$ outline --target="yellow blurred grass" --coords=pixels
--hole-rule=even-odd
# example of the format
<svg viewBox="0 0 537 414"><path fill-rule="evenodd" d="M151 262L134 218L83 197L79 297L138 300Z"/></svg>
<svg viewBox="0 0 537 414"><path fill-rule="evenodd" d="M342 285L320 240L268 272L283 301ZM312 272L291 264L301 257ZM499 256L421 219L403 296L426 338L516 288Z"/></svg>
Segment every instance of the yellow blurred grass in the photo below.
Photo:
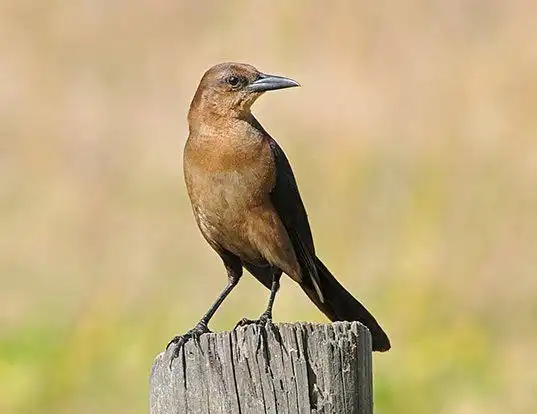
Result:
<svg viewBox="0 0 537 414"><path fill-rule="evenodd" d="M187 132L185 114L199 77L208 66L225 59L247 61L266 71L292 76L302 82L302 89L265 96L254 108L259 118L286 150L292 162L310 217L319 253L342 282L370 307L392 335L393 351L375 357L375 405L379 413L525 413L537 410L531 354L536 345L537 287L535 249L537 245L537 123L537 63L535 5L522 1L427 2L418 0L389 5L346 1L326 7L308 1L274 2L260 12L257 2L86 2L61 0L48 4L30 1L3 3L0 15L0 176L0 279L3 288L0 292L0 411L5 413L136 412L147 410L147 379L152 359L173 335L191 327L226 282L222 267L196 230L182 181L181 152ZM229 329L238 318L259 314L265 291L246 275L212 323L215 330ZM277 320L324 320L295 285L286 280L274 312Z"/></svg>

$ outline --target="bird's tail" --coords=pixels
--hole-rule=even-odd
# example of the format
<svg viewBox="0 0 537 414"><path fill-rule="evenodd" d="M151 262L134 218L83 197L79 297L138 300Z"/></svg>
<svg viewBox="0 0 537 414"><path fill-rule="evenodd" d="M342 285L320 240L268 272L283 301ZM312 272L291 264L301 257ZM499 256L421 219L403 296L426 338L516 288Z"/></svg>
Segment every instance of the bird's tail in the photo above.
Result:
<svg viewBox="0 0 537 414"><path fill-rule="evenodd" d="M308 283L300 284L305 292L321 311L332 321L358 321L365 325L370 331L372 338L372 350L383 352L389 350L391 346L388 336L383 330L369 311L344 288L335 278L321 261L316 257L315 262L320 281L320 285L325 301L321 301L313 285Z"/></svg>

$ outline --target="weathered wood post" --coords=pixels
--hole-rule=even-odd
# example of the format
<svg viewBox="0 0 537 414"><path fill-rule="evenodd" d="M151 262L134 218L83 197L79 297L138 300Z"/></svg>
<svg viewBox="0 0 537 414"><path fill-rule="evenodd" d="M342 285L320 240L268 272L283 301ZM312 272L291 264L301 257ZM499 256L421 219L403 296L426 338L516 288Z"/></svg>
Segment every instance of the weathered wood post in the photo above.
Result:
<svg viewBox="0 0 537 414"><path fill-rule="evenodd" d="M276 413L332 413L343 414L348 413L371 414L373 409L372 396L372 380L371 339L369 331L358 322L337 322L332 324L313 324L307 323L281 324L265 327L253 325L233 331L202 335L199 342L189 341L170 369L170 351L160 354L156 359L152 368L150 382L150 414L201 413L239 413L243 414Z"/></svg>

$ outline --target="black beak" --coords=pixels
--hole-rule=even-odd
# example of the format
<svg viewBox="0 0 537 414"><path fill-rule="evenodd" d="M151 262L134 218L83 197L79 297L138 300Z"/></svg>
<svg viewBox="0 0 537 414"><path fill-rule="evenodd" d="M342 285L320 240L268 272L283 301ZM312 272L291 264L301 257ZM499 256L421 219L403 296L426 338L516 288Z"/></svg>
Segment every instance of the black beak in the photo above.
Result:
<svg viewBox="0 0 537 414"><path fill-rule="evenodd" d="M259 78L247 86L246 90L247 89L253 92L262 92L287 88L300 86L300 84L294 80L284 77L272 75L260 74Z"/></svg>

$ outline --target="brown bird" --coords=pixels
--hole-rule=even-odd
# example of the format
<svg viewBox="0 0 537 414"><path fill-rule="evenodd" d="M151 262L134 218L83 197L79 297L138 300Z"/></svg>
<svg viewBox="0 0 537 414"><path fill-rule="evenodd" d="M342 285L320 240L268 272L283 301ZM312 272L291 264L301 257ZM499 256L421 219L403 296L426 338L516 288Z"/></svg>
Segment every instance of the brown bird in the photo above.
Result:
<svg viewBox="0 0 537 414"><path fill-rule="evenodd" d="M266 91L299 86L298 82L288 78L264 74L248 64L223 63L211 68L205 73L193 98L188 116L190 133L184 150L184 171L186 184L196 221L205 239L221 258L227 271L228 283L220 295L195 327L184 335L177 336L167 345L176 344L172 360L178 355L181 347L188 339L209 332L208 323L215 312L240 279L244 267L270 291L267 309L257 321L243 319L237 325L271 322L273 303L279 287L282 271L297 282L318 308L332 321L359 321L369 328L372 336L373 351L387 351L390 347L389 339L372 315L338 282L317 256L306 212L289 162L281 148L251 113L251 105Z"/></svg>

